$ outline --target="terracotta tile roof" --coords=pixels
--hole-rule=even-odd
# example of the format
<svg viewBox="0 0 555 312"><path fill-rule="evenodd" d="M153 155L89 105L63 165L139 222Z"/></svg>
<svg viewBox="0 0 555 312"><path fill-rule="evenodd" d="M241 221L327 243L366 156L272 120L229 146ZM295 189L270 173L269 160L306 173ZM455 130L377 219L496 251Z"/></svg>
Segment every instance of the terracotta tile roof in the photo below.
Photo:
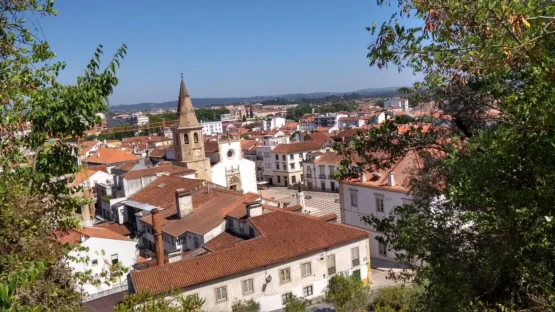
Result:
<svg viewBox="0 0 555 312"><path fill-rule="evenodd" d="M136 136L138 137L133 137L123 138L122 140L122 144L125 143L138 143L140 142L145 143L148 141L149 137L147 136Z"/></svg>
<svg viewBox="0 0 555 312"><path fill-rule="evenodd" d="M100 171L108 173L108 171L106 167L106 165L94 165L96 166L92 166L86 167L90 170L93 170Z"/></svg>
<svg viewBox="0 0 555 312"><path fill-rule="evenodd" d="M316 141L312 140L313 141L309 141L290 143L286 143L288 144L283 143L278 145L274 148L272 152L275 153L296 153L312 151L318 150L322 148L322 144Z"/></svg>
<svg viewBox="0 0 555 312"><path fill-rule="evenodd" d="M315 118L319 116L319 114L305 114L300 118L300 122L311 122L315 120Z"/></svg>
<svg viewBox="0 0 555 312"><path fill-rule="evenodd" d="M262 143L258 141L250 140L241 140L240 142L242 151L243 150L251 150L255 148L256 146L260 146Z"/></svg>
<svg viewBox="0 0 555 312"><path fill-rule="evenodd" d="M189 179L172 176L164 176L159 178L140 191L135 194L129 199L135 201L170 210L174 212L176 208L175 197L175 190L182 188L186 190L192 190L201 185L205 181L194 179Z"/></svg>
<svg viewBox="0 0 555 312"><path fill-rule="evenodd" d="M106 229L124 236L129 236L131 233L130 226L126 224L111 223L105 222L103 223L95 224L95 227L102 228Z"/></svg>
<svg viewBox="0 0 555 312"><path fill-rule="evenodd" d="M311 133L307 134L308 138L311 140L315 141L323 145L326 143L333 144L334 142L332 138L326 133L318 132L313 132L315 133Z"/></svg>
<svg viewBox="0 0 555 312"><path fill-rule="evenodd" d="M402 192L408 192L410 179L414 176L414 170L422 167L422 161L416 152L412 151L402 158L394 165L390 168L381 170L374 172L366 172L366 182L347 180L343 183L347 184L371 188L376 188ZM388 176L390 172L394 173L395 186L388 186ZM373 176L376 172L379 176Z"/></svg>
<svg viewBox="0 0 555 312"><path fill-rule="evenodd" d="M172 141L174 140L163 136L152 136L148 138L148 142L154 143L161 142Z"/></svg>
<svg viewBox="0 0 555 312"><path fill-rule="evenodd" d="M186 232L191 232L199 235L203 235L209 232L225 221L227 215L233 216L239 219L245 217L247 213L246 208L247 203L253 201L253 196L248 194L244 195L239 193L214 189L209 190L204 187L192 193L193 199L193 212L181 219L177 219L176 208L175 204L160 212L162 231L174 237L178 237ZM152 217L150 215L140 219L149 224L152 222Z"/></svg>
<svg viewBox="0 0 555 312"><path fill-rule="evenodd" d="M345 129L335 134L334 137L339 138L349 138L353 137L357 130L358 129L347 128L349 129Z"/></svg>
<svg viewBox="0 0 555 312"><path fill-rule="evenodd" d="M205 145L205 153L217 153L219 150L219 146L217 142L207 141L209 142L205 142L204 147Z"/></svg>
<svg viewBox="0 0 555 312"><path fill-rule="evenodd" d="M124 162L123 162L115 167L113 169L121 171L129 171L138 164L139 164L140 158L138 159L129 160Z"/></svg>
<svg viewBox="0 0 555 312"><path fill-rule="evenodd" d="M86 162L104 164L109 164L122 162L127 160L138 159L142 157L136 155L116 149L110 148L100 148L91 155L84 160Z"/></svg>
<svg viewBox="0 0 555 312"><path fill-rule="evenodd" d="M77 244L81 242L81 235L85 235L85 240L92 237L97 238L109 239L118 240L131 241L130 239L120 234L110 230L104 228L92 227L86 227L88 228L78 229L72 230L68 232L55 231L54 234L57 240L62 244Z"/></svg>
<svg viewBox="0 0 555 312"><path fill-rule="evenodd" d="M166 149L153 149L155 150L150 151L148 155L149 158L164 158L166 154Z"/></svg>
<svg viewBox="0 0 555 312"><path fill-rule="evenodd" d="M130 171L123 175L122 177L127 180L136 179L144 177L153 176L160 173L166 173L169 175L185 175L195 173L196 171L188 168L171 165L166 165L150 168L142 169Z"/></svg>
<svg viewBox="0 0 555 312"><path fill-rule="evenodd" d="M238 243L244 241L244 239L233 235L226 232L224 232L203 245L202 247L211 252L214 252L223 250L234 247Z"/></svg>
<svg viewBox="0 0 555 312"><path fill-rule="evenodd" d="M320 132L324 132L328 133L331 128L332 127L318 127L320 128L316 128L315 131Z"/></svg>
<svg viewBox="0 0 555 312"><path fill-rule="evenodd" d="M96 170L92 170L88 168L86 168L82 170L84 171L79 172L76 174L75 174L73 182L68 185L70 187L76 187L82 184L83 183L94 174L98 171Z"/></svg>
<svg viewBox="0 0 555 312"><path fill-rule="evenodd" d="M327 222L338 219L337 218L337 215L334 213L331 213L318 217L317 218L322 221Z"/></svg>
<svg viewBox="0 0 555 312"><path fill-rule="evenodd" d="M82 145L82 149L84 152L88 152L89 151L94 147L100 144L102 142L98 141L84 141Z"/></svg>
<svg viewBox="0 0 555 312"><path fill-rule="evenodd" d="M260 234L260 236L236 244L236 246L197 257L168 264L163 266L130 273L131 281L136 292L149 291L155 295L195 285L209 281L245 272L266 266L287 262L300 257L320 252L326 249L356 241L368 239L369 232L339 224L328 223L312 218L308 218L299 213L281 212L277 211L248 219Z"/></svg>

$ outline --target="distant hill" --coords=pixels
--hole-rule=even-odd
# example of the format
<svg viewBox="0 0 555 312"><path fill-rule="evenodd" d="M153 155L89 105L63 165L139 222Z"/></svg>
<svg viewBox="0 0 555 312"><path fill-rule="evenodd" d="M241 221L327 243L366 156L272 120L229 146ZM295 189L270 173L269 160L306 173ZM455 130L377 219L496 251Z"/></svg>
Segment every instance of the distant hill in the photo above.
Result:
<svg viewBox="0 0 555 312"><path fill-rule="evenodd" d="M193 105L198 108L215 105L223 105L236 104L242 102L258 102L281 98L291 100L304 98L308 99L323 98L330 95L339 94L359 93L363 95L374 96L378 97L383 96L391 96L399 87L389 87L387 88L374 88L366 89L350 92L327 92L305 93L300 93L280 95L246 97L226 98L192 98ZM145 103L122 105L114 105L110 106L110 111L127 112L160 109L175 108L177 105L177 100L159 103Z"/></svg>

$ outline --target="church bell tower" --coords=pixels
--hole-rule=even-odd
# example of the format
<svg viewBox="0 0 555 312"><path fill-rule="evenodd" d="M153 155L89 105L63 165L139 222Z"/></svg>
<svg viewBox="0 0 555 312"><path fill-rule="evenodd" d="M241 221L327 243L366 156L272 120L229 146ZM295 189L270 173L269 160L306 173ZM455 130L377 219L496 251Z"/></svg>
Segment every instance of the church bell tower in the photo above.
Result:
<svg viewBox="0 0 555 312"><path fill-rule="evenodd" d="M183 164L188 168L196 170L196 178L211 181L211 173L210 160L205 157L204 139L202 133L203 126L198 122L191 100L183 79L183 75L181 75L181 80L177 111L177 116L179 121L179 125L172 127L173 137L173 141L175 152L175 159Z"/></svg>

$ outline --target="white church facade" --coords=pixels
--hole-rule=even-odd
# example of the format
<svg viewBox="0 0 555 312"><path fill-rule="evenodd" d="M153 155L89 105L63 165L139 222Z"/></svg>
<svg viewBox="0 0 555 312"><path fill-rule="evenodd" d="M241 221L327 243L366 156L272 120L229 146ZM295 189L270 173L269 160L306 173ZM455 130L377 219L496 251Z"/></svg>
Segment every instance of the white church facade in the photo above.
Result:
<svg viewBox="0 0 555 312"><path fill-rule="evenodd" d="M239 138L234 138L218 137L218 155L219 161L211 166L212 182L225 187L245 193L251 192L256 193L257 189L255 164L256 163L243 157Z"/></svg>

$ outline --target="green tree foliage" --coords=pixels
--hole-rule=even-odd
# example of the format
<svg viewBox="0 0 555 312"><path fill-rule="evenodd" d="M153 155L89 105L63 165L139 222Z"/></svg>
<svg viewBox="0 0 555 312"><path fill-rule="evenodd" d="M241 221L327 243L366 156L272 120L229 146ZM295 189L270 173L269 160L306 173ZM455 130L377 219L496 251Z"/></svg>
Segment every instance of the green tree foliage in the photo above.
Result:
<svg viewBox="0 0 555 312"><path fill-rule="evenodd" d="M232 305L232 312L259 312L260 310L260 304L252 299L248 299L250 300L243 300L235 301Z"/></svg>
<svg viewBox="0 0 555 312"><path fill-rule="evenodd" d="M312 112L312 106L309 104L300 104L296 106L288 108L286 118L289 119L297 121L305 114L308 114Z"/></svg>
<svg viewBox="0 0 555 312"><path fill-rule="evenodd" d="M413 118L408 115L398 115L400 116L395 116L395 122L398 124L407 124L411 123L415 121L414 118Z"/></svg>
<svg viewBox="0 0 555 312"><path fill-rule="evenodd" d="M16 311L80 311L82 298L75 285L76 281L62 259L66 258L68 248L59 245L53 237L54 227L62 231L74 228L78 224L71 214L83 204L83 200L72 196L75 191L66 186L67 180L59 177L74 174L78 169L75 165L77 151L75 145L66 142L67 137L77 138L83 135L85 130L101 121L94 113L107 110L107 98L117 83L116 72L127 48L122 46L104 68L100 68L100 59L103 51L101 46L95 51L82 76L77 77L76 83L68 85L58 83L56 78L66 64L57 61L47 42L41 39L39 34L27 27L40 21L28 21L36 16L56 15L52 1L29 0L25 1L0 0L0 129L2 136L0 143L0 305L3 310ZM29 134L23 136L19 134L27 125L31 126ZM46 144L48 138L55 139Z"/></svg>
<svg viewBox="0 0 555 312"><path fill-rule="evenodd" d="M159 123L163 121L172 121L177 120L177 114L174 112L163 112L165 113L157 114L151 114L147 115L149 120L149 123Z"/></svg>
<svg viewBox="0 0 555 312"><path fill-rule="evenodd" d="M386 168L410 151L419 153L423 167L414 171L414 178L408 182L415 199L413 205L396 207L391 216L382 220L371 217L365 219L378 231L385 234L379 239L393 249L407 251L396 256L409 265L414 257L423 265L413 265L413 273L403 275L426 285L418 307L421 311L552 311L555 307L555 225L553 204L555 200L555 114L555 38L554 34L555 7L551 1L511 1L431 0L427 1L399 1L400 11L381 27L373 26L369 28L375 39L369 48L370 64L383 68L391 64L400 69L407 67L434 78L423 81L425 91L441 105L443 110L452 117L450 128L436 127L424 133L415 128L400 134L392 121L355 138L349 145L338 146L338 151L348 155L359 154L364 160L364 169ZM423 27L407 28L398 22L401 16L418 17ZM345 176L360 170L344 162L341 171Z"/></svg>
<svg viewBox="0 0 555 312"><path fill-rule="evenodd" d="M203 312L202 308L206 300L200 298L197 296L187 296L185 297L176 293L170 295L171 300L166 299L166 296L153 296L148 292L141 293L135 294L125 296L124 301L115 306L115 312Z"/></svg>
<svg viewBox="0 0 555 312"><path fill-rule="evenodd" d="M306 311L311 302L308 300L304 298L293 295L291 299L287 302L284 308L284 312L302 312Z"/></svg>
<svg viewBox="0 0 555 312"><path fill-rule="evenodd" d="M417 308L417 303L420 293L420 289L404 286L393 286L380 289L376 297L370 306L370 311L382 312L393 311L404 312L415 311Z"/></svg>
<svg viewBox="0 0 555 312"><path fill-rule="evenodd" d="M200 108L195 110L195 114L196 114L198 120L203 122L212 121L219 121L222 119L220 118L222 114L228 114L230 113L228 109L226 108L210 109L212 108Z"/></svg>
<svg viewBox="0 0 555 312"><path fill-rule="evenodd" d="M355 110L357 105L348 103L342 102L344 103L334 103L330 105L325 105L319 106L314 110L318 113L326 113L345 112L351 112Z"/></svg>
<svg viewBox="0 0 555 312"><path fill-rule="evenodd" d="M368 287L364 285L360 279L355 276L343 276L335 275L329 279L328 286L325 291L324 296L325 301L332 304L338 312L356 312L365 311L368 299L369 299L368 291Z"/></svg>

